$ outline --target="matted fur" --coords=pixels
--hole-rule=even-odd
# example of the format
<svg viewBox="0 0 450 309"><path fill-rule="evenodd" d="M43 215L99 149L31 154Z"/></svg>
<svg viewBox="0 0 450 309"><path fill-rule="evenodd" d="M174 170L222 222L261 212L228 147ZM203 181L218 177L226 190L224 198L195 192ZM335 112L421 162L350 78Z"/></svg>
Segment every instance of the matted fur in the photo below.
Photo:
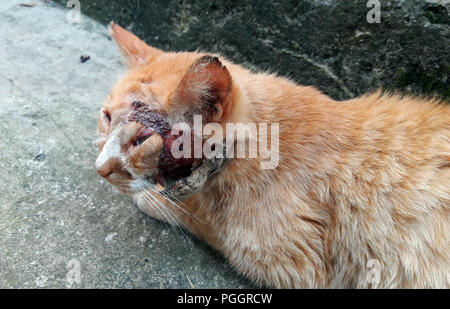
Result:
<svg viewBox="0 0 450 309"><path fill-rule="evenodd" d="M218 121L224 124L228 122L280 123L280 160L277 169L265 170L259 169L259 159L231 159L221 171L206 182L202 189L184 201L184 209L180 210L166 199L158 198L177 217L173 220L224 254L236 269L259 285L280 288L345 287L370 288L368 260L375 259L381 264L379 288L450 287L450 106L432 100L385 94L378 92L348 101L337 102L313 88L300 86L289 80L278 76L251 72L218 56L232 78L232 87ZM205 53L166 53L150 47L113 23L111 32L132 65L125 78L118 83L105 103L99 118L100 150L114 128L120 126L133 100L139 100L156 109L175 110L173 97L190 66ZM138 148L128 149L127 142L140 129L132 126L121 129L121 158L110 159L119 165L107 179L125 191L130 181L155 170L155 159L161 146L160 137L153 136ZM149 204L142 194L135 194L139 208L155 218L167 220ZM111 114L110 125L103 115L103 109ZM207 87L202 84L185 86L200 89Z"/></svg>

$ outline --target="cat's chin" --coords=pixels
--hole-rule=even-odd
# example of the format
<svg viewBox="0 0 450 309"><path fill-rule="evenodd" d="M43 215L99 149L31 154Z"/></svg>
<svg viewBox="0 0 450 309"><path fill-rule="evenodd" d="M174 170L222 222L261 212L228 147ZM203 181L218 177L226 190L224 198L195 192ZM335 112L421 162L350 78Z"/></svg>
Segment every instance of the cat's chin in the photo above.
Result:
<svg viewBox="0 0 450 309"><path fill-rule="evenodd" d="M226 159L216 157L202 161L204 162L197 162L188 169L183 169L182 172L177 171L177 173L164 174L159 171L155 174L149 175L131 180L128 185L129 188L117 187L120 192L131 194L134 196L138 196L145 191L150 191L157 192L163 195L167 198L178 200L183 200L201 189L205 183L211 176L219 171L225 163Z"/></svg>
<svg viewBox="0 0 450 309"><path fill-rule="evenodd" d="M225 163L227 159L214 157L212 158L203 160L201 164L191 169L188 175L174 179L169 178L162 192L165 195L178 200L182 200L187 198L191 195L201 190L206 181L215 174L218 173Z"/></svg>

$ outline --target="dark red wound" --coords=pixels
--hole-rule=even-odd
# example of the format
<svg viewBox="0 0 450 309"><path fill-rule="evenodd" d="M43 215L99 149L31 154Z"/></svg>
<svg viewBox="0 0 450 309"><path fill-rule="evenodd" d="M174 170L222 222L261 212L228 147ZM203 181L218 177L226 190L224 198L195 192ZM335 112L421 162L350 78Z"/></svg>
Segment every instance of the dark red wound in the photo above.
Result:
<svg viewBox="0 0 450 309"><path fill-rule="evenodd" d="M143 102L136 101L131 104L132 112L128 120L138 122L146 127L151 129L161 136L163 144L158 163L159 175L156 176L157 180L163 185L167 183L190 175L194 162L203 160L193 158L193 149L191 151L191 158L174 158L171 151L173 142L180 136L178 135L171 135L171 127L167 120L168 116L166 114L152 110Z"/></svg>

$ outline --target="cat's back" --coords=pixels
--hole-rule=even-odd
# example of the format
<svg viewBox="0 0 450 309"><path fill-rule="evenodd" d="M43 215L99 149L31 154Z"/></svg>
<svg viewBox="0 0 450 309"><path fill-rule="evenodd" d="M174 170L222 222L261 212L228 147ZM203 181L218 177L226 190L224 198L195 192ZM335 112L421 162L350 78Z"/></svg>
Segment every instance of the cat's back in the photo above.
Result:
<svg viewBox="0 0 450 309"><path fill-rule="evenodd" d="M375 94L354 100L355 113L352 117L354 122L352 126L357 136L354 143L355 149L366 160L361 162L364 169L374 172L387 173L384 177L375 177L372 182L389 187L398 187L406 190L414 188L423 193L439 184L440 190L434 190L436 194L448 200L450 193L450 182L448 177L450 172L450 105L440 101L393 95L382 95L376 92ZM355 119L357 113L361 119ZM450 207L447 203L445 207Z"/></svg>
<svg viewBox="0 0 450 309"><path fill-rule="evenodd" d="M352 145L349 150L342 153L339 159L340 168L332 181L336 196L340 196L340 205L336 205L336 215L341 223L336 250L348 252L350 260L361 262L363 271L358 272L361 278L346 278L344 274L340 274L347 285L367 283L368 269L363 262L372 259L381 265L381 281L385 287L449 287L450 281L450 105L422 99L377 93L346 102L353 128ZM342 260L341 270L353 266Z"/></svg>

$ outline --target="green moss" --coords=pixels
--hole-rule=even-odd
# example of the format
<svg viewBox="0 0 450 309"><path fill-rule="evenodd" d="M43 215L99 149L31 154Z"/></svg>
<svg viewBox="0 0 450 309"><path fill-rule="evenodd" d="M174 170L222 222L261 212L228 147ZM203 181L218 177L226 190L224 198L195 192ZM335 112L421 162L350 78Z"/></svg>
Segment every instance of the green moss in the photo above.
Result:
<svg viewBox="0 0 450 309"><path fill-rule="evenodd" d="M435 16L432 12L426 11L425 13L425 17L429 20L428 21L434 24L440 23L439 22L439 18Z"/></svg>

